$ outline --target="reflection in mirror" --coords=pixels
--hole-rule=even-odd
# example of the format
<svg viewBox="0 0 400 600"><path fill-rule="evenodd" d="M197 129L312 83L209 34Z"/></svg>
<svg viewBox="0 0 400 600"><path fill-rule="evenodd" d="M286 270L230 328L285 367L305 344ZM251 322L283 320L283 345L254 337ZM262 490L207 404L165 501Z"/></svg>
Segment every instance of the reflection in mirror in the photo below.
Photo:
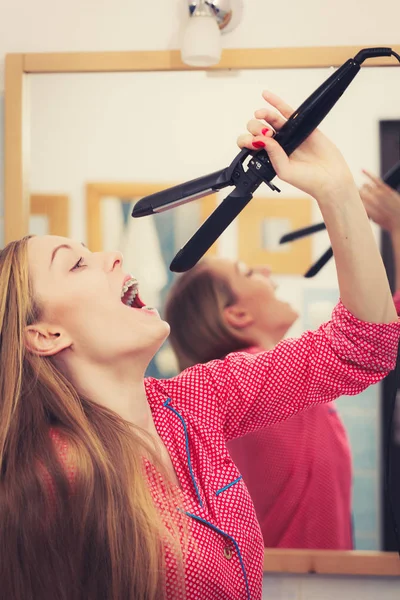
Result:
<svg viewBox="0 0 400 600"><path fill-rule="evenodd" d="M330 73L328 69L281 70L277 69L206 73L201 71L192 72L35 75L31 81L31 189L66 191L71 200L70 236L87 242L94 224L100 234L101 248L117 247L124 251L127 269L135 274L141 269L142 286L146 286L146 302L162 303L173 277L167 268L174 254L187 241L203 218L194 203L156 216L132 221L129 216L131 205L147 192L111 190L104 180L118 187L123 182L144 182L156 186L185 181L227 166L237 152L236 140L255 110L264 105L260 94L263 88L271 89L296 108ZM360 73L324 122L322 128L341 149L360 185L362 167L379 174L379 121L398 118L398 99L400 95L400 77L398 69L366 67ZM379 401L380 387L375 386L356 398L345 398L336 403L349 437L353 460L353 518L355 549L381 549L381 449ZM305 280L295 269L275 272L279 297L288 301L301 316L287 334L296 336L327 319L338 297L338 287L333 260L314 280ZM239 218L223 235L214 251L233 259L239 258L241 232ZM248 218L255 236L247 243L271 250L277 237L267 224L252 223L255 217ZM163 355L150 366L154 375L171 376L176 368L169 351ZM310 256L314 262L330 245L326 232L320 232L311 239ZM90 216L85 197L85 188L89 199L91 185L101 204L100 217ZM298 190L280 182L283 197L294 202L300 197ZM259 200L280 202L265 185L256 192ZM312 201L308 224L319 222L322 216ZM275 216L279 229L287 216L287 212ZM257 213L249 205L248 214ZM218 193L218 202L226 195ZM293 242L290 249L297 252Z"/></svg>

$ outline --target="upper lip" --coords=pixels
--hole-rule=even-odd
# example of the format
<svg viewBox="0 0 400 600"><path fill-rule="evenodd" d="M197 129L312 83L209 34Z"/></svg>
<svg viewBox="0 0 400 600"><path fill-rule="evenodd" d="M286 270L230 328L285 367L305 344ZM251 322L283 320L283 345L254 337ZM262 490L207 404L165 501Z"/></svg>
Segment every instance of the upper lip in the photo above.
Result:
<svg viewBox="0 0 400 600"><path fill-rule="evenodd" d="M125 284L128 281L134 277L131 275L126 275L124 279L123 278L123 282L121 288L122 290L122 288Z"/></svg>

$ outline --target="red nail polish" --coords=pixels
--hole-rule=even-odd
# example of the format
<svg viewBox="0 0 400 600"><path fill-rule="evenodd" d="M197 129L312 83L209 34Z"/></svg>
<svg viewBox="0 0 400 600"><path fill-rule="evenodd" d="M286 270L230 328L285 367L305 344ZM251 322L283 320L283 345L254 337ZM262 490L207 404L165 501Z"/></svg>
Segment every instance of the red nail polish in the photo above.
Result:
<svg viewBox="0 0 400 600"><path fill-rule="evenodd" d="M262 135L263 135L265 136L269 130L268 128L266 128L262 129L262 133L261 131Z"/></svg>
<svg viewBox="0 0 400 600"><path fill-rule="evenodd" d="M253 147L258 149L263 148L265 147L265 143L262 141L256 141L252 142Z"/></svg>

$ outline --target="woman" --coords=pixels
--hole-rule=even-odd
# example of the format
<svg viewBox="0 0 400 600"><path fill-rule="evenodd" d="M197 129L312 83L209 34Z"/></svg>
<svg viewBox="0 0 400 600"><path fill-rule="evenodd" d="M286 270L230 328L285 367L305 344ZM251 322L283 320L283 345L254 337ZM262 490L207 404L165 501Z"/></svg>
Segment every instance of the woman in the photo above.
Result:
<svg viewBox="0 0 400 600"><path fill-rule="evenodd" d="M344 427L333 403L316 405L284 422L230 441L227 449L242 476L253 501L263 537L265 547L326 549L348 550L353 548L351 514L352 469L350 448ZM224 357L230 353L239 350L254 353L272 349L283 338L298 316L292 307L276 297L270 270L265 267L250 269L243 263L221 258L208 258L178 279L171 289L166 303L165 316L171 328L170 339L181 370L193 365Z"/></svg>
<svg viewBox="0 0 400 600"><path fill-rule="evenodd" d="M329 402L341 394L354 394L385 377L393 367L400 330L382 263L354 182L338 150L317 130L289 159L265 129L265 121L278 130L292 110L272 94L263 95L279 112L267 108L258 112L239 141L239 147L266 147L279 177L315 196L326 219L338 266L342 300L328 325L259 355L232 354L224 360L197 366L170 380L143 379L147 364L168 335L169 326L139 300L136 281L124 273L120 253L92 253L76 241L47 236L11 243L0 255L1 396L0 421L0 588L4 599L131 600L165 597L205 599L261 598L263 544L252 503L226 448L226 441L279 421L317 403Z"/></svg>

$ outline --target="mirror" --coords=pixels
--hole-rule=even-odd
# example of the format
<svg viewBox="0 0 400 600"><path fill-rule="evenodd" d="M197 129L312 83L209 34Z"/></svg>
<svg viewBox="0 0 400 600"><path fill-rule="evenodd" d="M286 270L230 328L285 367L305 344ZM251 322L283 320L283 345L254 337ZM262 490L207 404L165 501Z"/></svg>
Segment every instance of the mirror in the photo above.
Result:
<svg viewBox="0 0 400 600"><path fill-rule="evenodd" d="M327 68L298 69L165 72L35 75L30 82L31 141L30 146L30 191L40 194L64 194L70 197L69 235L84 241L88 240L90 223L86 221L91 189L106 187L100 195L100 217L105 248L117 231L121 233L121 244L126 243L126 227L130 204L142 196L111 191L119 185L169 185L205 174L228 165L237 152L236 136L243 131L255 108L264 105L260 93L264 86L272 90L296 107L331 73ZM324 122L322 128L337 144L345 156L358 183L362 183L361 168L379 172L379 121L398 118L397 98L400 91L400 76L396 69L365 67ZM380 466L379 385L356 398L340 400L337 404L350 438L354 468L354 488L353 492L355 549L381 550L380 513ZM315 280L304 280L298 272L276 273L280 296L289 300L302 315L289 333L296 336L326 319L338 296L334 266L332 261ZM160 265L160 279L157 292L160 305L172 278L167 268L173 255L195 230L207 210L198 203L138 221L138 225L149 219L153 250ZM284 254L294 250L276 247L277 232L287 225L287 214L277 216L276 228L269 224L268 202L275 202L275 197L266 186L261 186L255 200L265 206L264 226L251 229L259 238L257 250ZM243 231L238 218L220 239L214 251L233 258L238 257L238 243ZM314 203L289 186L281 184L282 196L296 208L296 199L309 204L309 215L304 225L321 220ZM314 261L329 245L326 233L322 232L314 237L304 255ZM166 354L153 370L169 377L175 368ZM117 213L119 226L111 226ZM142 249L140 259L146 258L146 250ZM225 196L219 193L216 203Z"/></svg>

